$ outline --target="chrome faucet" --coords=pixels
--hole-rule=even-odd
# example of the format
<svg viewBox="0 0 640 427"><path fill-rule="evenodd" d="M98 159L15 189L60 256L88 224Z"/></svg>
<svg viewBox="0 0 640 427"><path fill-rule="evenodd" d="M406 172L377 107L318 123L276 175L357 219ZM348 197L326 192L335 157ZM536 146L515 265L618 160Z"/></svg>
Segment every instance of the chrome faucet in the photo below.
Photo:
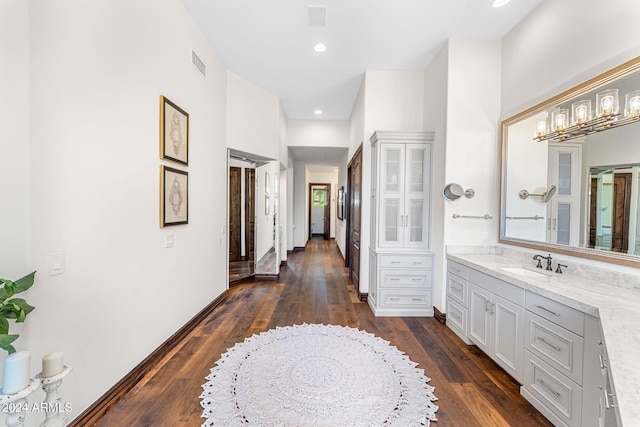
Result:
<svg viewBox="0 0 640 427"><path fill-rule="evenodd" d="M551 271L552 271L552 258L550 254L546 257L538 254L533 256L533 259L538 261L536 268L543 268L542 265L541 261L542 259L546 259L546 270Z"/></svg>

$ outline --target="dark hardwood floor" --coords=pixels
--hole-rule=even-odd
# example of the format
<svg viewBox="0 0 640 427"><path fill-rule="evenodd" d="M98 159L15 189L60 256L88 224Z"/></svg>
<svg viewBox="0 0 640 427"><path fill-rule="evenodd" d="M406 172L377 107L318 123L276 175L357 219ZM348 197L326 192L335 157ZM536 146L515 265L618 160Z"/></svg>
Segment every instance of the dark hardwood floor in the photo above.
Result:
<svg viewBox="0 0 640 427"><path fill-rule="evenodd" d="M235 344L254 334L279 326L307 323L337 324L363 329L387 340L404 352L425 371L435 389L434 393L438 398L437 422L431 423L432 427L453 426L552 426L549 422L519 394L519 385L500 368L474 346L467 346L445 326L433 318L375 318L366 304L359 301L335 242L315 238L308 243L305 251L291 254L277 281L256 281L240 284L230 289L227 302L218 308L166 357L124 398L99 422L97 426L198 426L202 423L200 402L201 386L220 355Z"/></svg>

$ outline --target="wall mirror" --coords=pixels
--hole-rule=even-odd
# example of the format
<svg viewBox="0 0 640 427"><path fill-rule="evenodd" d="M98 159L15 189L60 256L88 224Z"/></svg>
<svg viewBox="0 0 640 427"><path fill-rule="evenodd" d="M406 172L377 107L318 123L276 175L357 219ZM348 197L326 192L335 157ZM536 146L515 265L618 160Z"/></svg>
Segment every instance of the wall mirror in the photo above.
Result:
<svg viewBox="0 0 640 427"><path fill-rule="evenodd" d="M639 57L502 122L501 135L501 203L500 242L636 267L640 268L640 62Z"/></svg>

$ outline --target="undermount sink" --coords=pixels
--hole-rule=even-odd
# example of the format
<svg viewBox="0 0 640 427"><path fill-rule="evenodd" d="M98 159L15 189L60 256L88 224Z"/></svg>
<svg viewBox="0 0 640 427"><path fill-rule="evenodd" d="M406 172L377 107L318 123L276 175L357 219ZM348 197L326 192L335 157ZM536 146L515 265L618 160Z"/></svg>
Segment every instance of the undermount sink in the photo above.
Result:
<svg viewBox="0 0 640 427"><path fill-rule="evenodd" d="M548 277L547 275L541 272L537 272L523 267L515 266L507 266L503 267L499 267L499 269L503 270L510 273L516 274L521 276L532 277Z"/></svg>

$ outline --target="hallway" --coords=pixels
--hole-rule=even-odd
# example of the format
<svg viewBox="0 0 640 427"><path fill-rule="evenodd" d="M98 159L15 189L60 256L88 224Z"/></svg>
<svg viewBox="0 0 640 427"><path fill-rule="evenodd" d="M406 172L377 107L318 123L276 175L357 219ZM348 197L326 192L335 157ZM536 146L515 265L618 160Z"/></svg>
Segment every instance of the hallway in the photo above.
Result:
<svg viewBox="0 0 640 427"><path fill-rule="evenodd" d="M433 318L375 318L367 304L359 301L335 242L315 238L307 243L305 251L290 254L287 266L283 268L277 281L254 281L237 285L229 290L227 301L216 309L96 425L101 426L201 426L199 397L205 377L223 352L247 337L275 327L305 323L320 323L342 325L363 329L387 340L404 352L426 372L438 398L437 422L431 426L550 426L543 416L520 396L518 384L474 346L466 346L446 327Z"/></svg>

